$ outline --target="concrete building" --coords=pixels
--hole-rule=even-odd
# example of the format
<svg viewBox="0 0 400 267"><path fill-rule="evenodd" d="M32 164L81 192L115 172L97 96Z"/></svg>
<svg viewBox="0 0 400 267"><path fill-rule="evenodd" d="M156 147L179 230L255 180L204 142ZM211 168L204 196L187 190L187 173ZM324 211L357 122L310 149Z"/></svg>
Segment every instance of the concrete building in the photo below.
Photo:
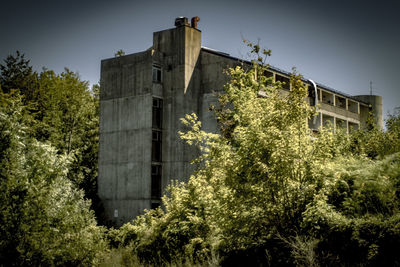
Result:
<svg viewBox="0 0 400 267"><path fill-rule="evenodd" d="M215 92L223 91L223 86L228 80L223 70L239 64L244 61L224 53L201 46L201 32L196 26L198 18L194 17L189 25L187 18L176 18L175 28L153 33L153 46L145 51L129 55L107 59L101 62L99 176L98 181L99 195L103 202L107 218L115 225L120 225L143 213L144 209L158 207L163 189L173 180L185 181L194 170L190 162L198 155L196 149L187 145L179 138L178 131L183 129L180 119L186 114L194 112L198 115L206 131L217 131L217 125L212 113L208 111L208 107L217 102ZM316 129L330 121L335 128L356 129L365 123L371 109L378 125L382 126L382 98L378 96L350 96L314 82L306 81L309 85L309 104L314 105L317 101L320 107L318 117L309 123L311 128ZM269 74L277 81L287 82L283 90L290 90L289 73L271 66Z"/></svg>

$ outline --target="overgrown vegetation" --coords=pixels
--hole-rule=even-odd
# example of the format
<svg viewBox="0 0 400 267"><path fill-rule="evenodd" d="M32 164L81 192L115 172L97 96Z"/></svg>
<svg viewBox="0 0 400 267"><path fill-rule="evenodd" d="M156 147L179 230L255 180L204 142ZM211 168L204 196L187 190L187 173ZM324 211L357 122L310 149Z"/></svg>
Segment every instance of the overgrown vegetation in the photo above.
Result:
<svg viewBox="0 0 400 267"><path fill-rule="evenodd" d="M39 74L35 73L21 54L17 53L17 57L9 56L5 61L5 65L1 65L0 110L0 265L10 266L91 265L96 263L99 253L106 251L107 245L104 239L105 229L98 227L89 199L95 199L96 193L97 164L98 114L96 95L88 90L88 83L80 81L77 75L68 70L57 76L53 71L45 70Z"/></svg>
<svg viewBox="0 0 400 267"><path fill-rule="evenodd" d="M228 70L231 80L225 87L225 93L219 97L220 106L215 108L220 127L220 134L207 133L201 130L201 123L195 114L188 115L181 121L188 126L188 131L180 134L189 144L198 146L203 153L196 161L201 167L190 177L189 182L170 186L168 196L163 197L164 209L153 210L119 229L117 237L119 247L130 247L133 255L143 263L155 265L185 261L189 264L208 264L211 259L217 259L218 265L227 266L276 266L299 265L303 266L372 265L395 265L400 263L396 248L400 246L399 210L400 142L397 116L390 116L388 130L384 132L374 126L349 134L322 129L316 138L308 129L306 121L316 112L304 102L308 92L299 75L294 70L291 80L292 90L286 94L281 91L283 85L263 76L267 68L264 62L270 51L261 51L260 46L248 43L255 56L251 66L241 66Z"/></svg>
<svg viewBox="0 0 400 267"><path fill-rule="evenodd" d="M299 74L293 71L290 92L281 93L282 84L264 76L267 66L264 62L271 52L251 43L247 43L255 57L251 66L239 66L228 71L231 81L219 97L220 105L214 108L220 127L219 134L204 132L196 114L189 114L182 120L188 130L179 134L188 144L198 146L202 154L196 161L200 167L190 178L188 182L171 185L167 195L163 197L163 208L152 210L118 229L106 229L97 225L91 208L101 209L96 194L98 128L98 86L88 91L88 84L68 70L58 75L48 69L36 74L21 54L7 58L1 67L0 130L0 262L5 265L72 265L133 266L138 265L197 266L285 266L290 265L309 266L400 265L400 257L396 251L400 244L400 113L391 114L386 123L387 130L383 131L372 124L367 128L349 134L322 129L316 137L308 128L306 122L316 111L305 102L307 90Z"/></svg>

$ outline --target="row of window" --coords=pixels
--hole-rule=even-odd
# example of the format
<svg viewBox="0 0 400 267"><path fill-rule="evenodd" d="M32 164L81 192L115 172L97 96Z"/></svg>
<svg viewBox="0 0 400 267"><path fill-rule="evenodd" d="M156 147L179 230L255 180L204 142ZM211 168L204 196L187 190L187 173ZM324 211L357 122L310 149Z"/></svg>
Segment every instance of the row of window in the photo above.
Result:
<svg viewBox="0 0 400 267"><path fill-rule="evenodd" d="M346 109L354 113L358 113L358 103L350 100L348 102L346 106L346 98L318 89L317 91L318 95L318 99L320 99L320 95L322 91L322 103L328 104L330 105L334 105L340 108ZM275 74L275 82L281 82L282 86L282 89L286 90L290 90L290 78L277 74ZM308 95L310 99L310 105L315 107L315 90L312 85L308 85ZM272 77L273 73L269 71L265 71L264 75L267 77Z"/></svg>
<svg viewBox="0 0 400 267"><path fill-rule="evenodd" d="M309 128L314 130L318 130L318 128L322 126L328 128L339 129L343 129L350 132L359 128L359 124L339 118L335 117L325 114L318 113L317 115L309 119L308 122Z"/></svg>

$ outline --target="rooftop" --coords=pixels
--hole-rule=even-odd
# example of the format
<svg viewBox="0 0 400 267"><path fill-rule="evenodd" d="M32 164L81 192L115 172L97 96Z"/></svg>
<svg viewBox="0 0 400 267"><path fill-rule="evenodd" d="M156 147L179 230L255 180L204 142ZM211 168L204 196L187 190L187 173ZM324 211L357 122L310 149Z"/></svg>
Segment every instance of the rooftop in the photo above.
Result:
<svg viewBox="0 0 400 267"><path fill-rule="evenodd" d="M365 105L369 105L369 104L362 101L361 101L353 96L347 94L320 83L316 82L317 87L333 93L353 100L361 103ZM230 54L213 49L206 47L202 46L202 50L206 52L214 54L242 62L249 64L251 64L251 62L250 61L231 56ZM277 72L284 75L289 76L291 75L291 73L280 68L269 65L269 67L272 71ZM302 80L308 84L311 84L308 78L303 77Z"/></svg>

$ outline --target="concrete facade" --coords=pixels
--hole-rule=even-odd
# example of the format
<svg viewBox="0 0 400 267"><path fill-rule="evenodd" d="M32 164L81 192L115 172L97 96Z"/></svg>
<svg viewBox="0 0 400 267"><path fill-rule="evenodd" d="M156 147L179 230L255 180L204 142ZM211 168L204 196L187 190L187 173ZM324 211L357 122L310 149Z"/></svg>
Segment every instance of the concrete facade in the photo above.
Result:
<svg viewBox="0 0 400 267"><path fill-rule="evenodd" d="M218 102L215 93L222 91L228 79L223 70L245 62L221 52L201 47L201 31L189 25L186 18L178 18L174 28L153 33L153 46L146 51L129 55L102 60L101 65L100 118L100 136L98 192L105 208L106 216L112 224L118 226L142 214L144 209L150 209L159 205L162 192L172 180L186 181L195 168L190 163L198 154L196 148L187 145L179 138L178 131L185 130L180 120L185 114L196 113L202 122L204 130L217 132L217 124L213 114L208 111L209 106ZM377 96L361 96L353 97L319 84L315 88L311 82L306 81L309 85L310 93L317 91L317 101L320 107L316 119L309 122L311 128L316 129L330 121L334 128L339 127L349 130L359 128L365 121L370 110L374 113L377 122L382 124L382 99ZM275 80L288 81L289 73L272 67L270 71ZM312 104L316 101L311 96L308 101Z"/></svg>

